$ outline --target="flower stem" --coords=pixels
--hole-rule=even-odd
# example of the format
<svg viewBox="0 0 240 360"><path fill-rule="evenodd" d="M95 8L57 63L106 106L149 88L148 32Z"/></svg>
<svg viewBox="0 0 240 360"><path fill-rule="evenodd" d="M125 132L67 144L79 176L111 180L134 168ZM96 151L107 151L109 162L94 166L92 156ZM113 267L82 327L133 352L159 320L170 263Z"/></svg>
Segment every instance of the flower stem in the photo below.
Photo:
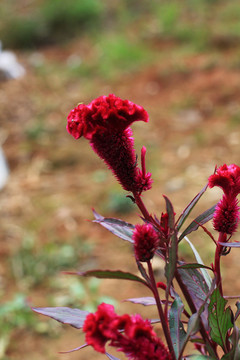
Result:
<svg viewBox="0 0 240 360"><path fill-rule="evenodd" d="M159 315L161 322L163 330L167 343L167 344L173 360L177 359L176 358L172 342L169 329L168 323L168 319L166 319L164 314L161 302L156 284L155 279L153 272L152 265L150 260L147 261L149 275L152 287L153 294L156 301L157 306Z"/></svg>
<svg viewBox="0 0 240 360"><path fill-rule="evenodd" d="M223 246L218 243L221 242L225 242L226 240L226 234L220 231L218 241L215 254L214 271L215 274L217 279L217 285L219 289L221 295L223 296L222 283L221 271L220 264L220 260L223 248Z"/></svg>

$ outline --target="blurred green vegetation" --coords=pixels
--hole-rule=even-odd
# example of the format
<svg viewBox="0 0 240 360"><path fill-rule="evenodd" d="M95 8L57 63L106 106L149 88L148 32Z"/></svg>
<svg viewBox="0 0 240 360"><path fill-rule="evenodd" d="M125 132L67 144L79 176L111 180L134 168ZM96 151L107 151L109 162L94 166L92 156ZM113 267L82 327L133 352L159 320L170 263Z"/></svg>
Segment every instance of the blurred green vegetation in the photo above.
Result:
<svg viewBox="0 0 240 360"><path fill-rule="evenodd" d="M26 3L10 1L0 3L0 10L2 18L0 27L2 40L6 47L29 48L70 40L73 36L81 36L86 33L91 36L101 36L103 42L105 37L109 47L113 46L113 60L117 57L124 57L123 53L131 52L130 59L139 55L138 50L130 48L124 38L127 32L127 28L132 26L135 21L138 26L139 18L143 23L143 27L138 34L145 39L152 31L164 40L173 40L189 44L200 49L214 45L224 45L226 41L234 41L240 37L240 13L238 0L184 0L180 2L176 0L169 1L165 0L153 0L150 4L143 0L122 1L115 5L109 0L103 2L96 0L43 0ZM124 35L111 39L107 38L110 32L114 35L122 33Z"/></svg>

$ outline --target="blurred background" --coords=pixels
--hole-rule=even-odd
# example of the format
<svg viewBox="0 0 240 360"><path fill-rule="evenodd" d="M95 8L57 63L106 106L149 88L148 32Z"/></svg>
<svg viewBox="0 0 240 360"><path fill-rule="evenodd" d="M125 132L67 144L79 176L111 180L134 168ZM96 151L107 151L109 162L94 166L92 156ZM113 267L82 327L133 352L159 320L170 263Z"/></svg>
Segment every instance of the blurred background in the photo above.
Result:
<svg viewBox="0 0 240 360"><path fill-rule="evenodd" d="M118 313L131 312L156 317L154 307L144 308L121 301L125 299L150 294L140 286L125 282L86 280L62 274L63 270L86 270L94 268L108 268L136 272L131 246L88 220L93 220L91 208L95 208L102 215L120 218L135 224L139 222L139 213L102 162L93 152L85 139L75 140L66 132L66 116L80 102L89 102L100 95L112 93L143 106L150 115L150 123L137 123L133 125L136 150L139 155L142 145L147 146L147 169L152 172L154 181L153 189L143 195L143 199L150 212L160 216L164 208L163 193L173 201L177 216L206 183L216 165L235 163L239 166L240 134L240 5L239 0L184 0L180 1L112 0L3 0L0 4L0 38L2 45L0 56L0 143L1 147L0 238L0 359L73 359L106 359L89 349L65 355L57 353L77 347L84 343L81 331L62 325L31 312L30 306L70 306L92 311L102 301L114 303ZM223 261L224 290L227 295L240 293L238 249L234 249ZM197 234L191 234L191 239L208 265L213 261L214 245L201 229ZM192 214L193 218L217 202L222 193L214 189L208 191ZM179 256L189 260L193 259L190 247L182 242ZM163 268L161 263L155 265L159 281L163 279ZM212 225L208 223L208 229L212 231ZM236 233L234 240L240 239Z"/></svg>

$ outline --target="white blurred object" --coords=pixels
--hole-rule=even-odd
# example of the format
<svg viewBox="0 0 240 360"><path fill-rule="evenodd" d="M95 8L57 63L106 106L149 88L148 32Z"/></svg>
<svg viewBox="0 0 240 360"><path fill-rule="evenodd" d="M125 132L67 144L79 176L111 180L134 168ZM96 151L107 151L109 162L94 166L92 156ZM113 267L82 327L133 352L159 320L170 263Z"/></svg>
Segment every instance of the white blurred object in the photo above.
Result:
<svg viewBox="0 0 240 360"><path fill-rule="evenodd" d="M0 189L2 189L5 185L7 182L7 181L9 174L9 170L5 156L1 146L0 147Z"/></svg>
<svg viewBox="0 0 240 360"><path fill-rule="evenodd" d="M21 77L25 74L25 70L23 66L19 64L16 57L14 53L10 51L3 51L2 48L2 44L0 40L0 80L16 79L17 78Z"/></svg>

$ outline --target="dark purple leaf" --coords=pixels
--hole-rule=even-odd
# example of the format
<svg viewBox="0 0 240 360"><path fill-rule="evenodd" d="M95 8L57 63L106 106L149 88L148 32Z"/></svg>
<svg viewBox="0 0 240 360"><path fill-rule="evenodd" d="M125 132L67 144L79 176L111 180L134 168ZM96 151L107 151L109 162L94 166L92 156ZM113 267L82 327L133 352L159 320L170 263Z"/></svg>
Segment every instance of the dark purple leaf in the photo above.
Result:
<svg viewBox="0 0 240 360"><path fill-rule="evenodd" d="M179 231L181 227L199 200L206 190L207 190L208 184L204 186L204 187L193 199L187 206L182 213L179 218L178 223L177 230Z"/></svg>
<svg viewBox="0 0 240 360"><path fill-rule="evenodd" d="M185 336L186 338L186 333L184 329L183 324L181 320L181 317L184 306L179 296L176 296L169 313L169 324L171 337L176 358L177 360L179 357L179 355L184 342Z"/></svg>
<svg viewBox="0 0 240 360"><path fill-rule="evenodd" d="M231 335L231 338L232 348L229 353L224 355L221 360L239 360L240 358L240 343L239 345L240 335L239 330L237 326L235 324L233 331Z"/></svg>
<svg viewBox="0 0 240 360"><path fill-rule="evenodd" d="M204 212L195 219L190 224L179 237L179 241L183 239L184 237L192 232L197 230L199 226L204 224L210 220L212 219L214 213L216 208L216 204Z"/></svg>
<svg viewBox="0 0 240 360"><path fill-rule="evenodd" d="M231 243L225 242L226 243L222 242L219 242L217 243L223 246L228 247L239 248L240 246L240 242L235 242Z"/></svg>
<svg viewBox="0 0 240 360"><path fill-rule="evenodd" d="M189 264L185 264L178 266L178 269L189 269L204 268L212 271L214 270L210 267L206 266L202 264L194 263L187 263Z"/></svg>
<svg viewBox="0 0 240 360"><path fill-rule="evenodd" d="M143 284L148 286L148 285L144 280L137 276L133 274L128 272L124 272L120 270L98 270L94 269L96 270L91 270L84 272L66 272L66 274L78 275L86 277L90 277L90 276L103 279L118 279L129 280L139 282Z"/></svg>
<svg viewBox="0 0 240 360"><path fill-rule="evenodd" d="M137 265L140 272L143 278L148 282L149 282L149 278L147 274L145 269L141 263L142 262L140 262L136 260Z"/></svg>
<svg viewBox="0 0 240 360"><path fill-rule="evenodd" d="M236 303L237 310L234 317L235 321L236 321L240 314L240 303L238 300Z"/></svg>
<svg viewBox="0 0 240 360"><path fill-rule="evenodd" d="M168 225L172 234L170 241L168 245L168 258L166 259L165 274L167 279L166 300L168 300L168 297L173 278L175 273L177 262L177 246L178 248L177 234L175 228L174 210L172 204L169 199L165 196L163 196L165 200L166 204L166 207L168 215Z"/></svg>
<svg viewBox="0 0 240 360"><path fill-rule="evenodd" d="M209 292L209 288L204 278L200 272L196 269L177 269L179 277L180 275L181 280L186 287L196 307L197 312L201 307L205 301L208 296ZM206 326L208 323L207 315L207 310L205 310L201 315L203 321Z"/></svg>
<svg viewBox="0 0 240 360"><path fill-rule="evenodd" d="M106 352L105 355L111 360L120 360L120 359Z"/></svg>
<svg viewBox="0 0 240 360"><path fill-rule="evenodd" d="M97 213L94 209L93 213L96 219L92 221L98 223L118 237L122 239L130 242L133 243L132 236L135 226L122 220L117 219L113 218L106 218Z"/></svg>
<svg viewBox="0 0 240 360"><path fill-rule="evenodd" d="M156 302L154 298L152 297L144 297L140 298L134 298L126 299L125 301L131 302L136 304L140 304L145 306L156 305Z"/></svg>
<svg viewBox="0 0 240 360"><path fill-rule="evenodd" d="M88 311L84 311L79 309L73 309L66 307L47 307L45 308L32 308L32 310L36 312L54 319L62 323L71 325L72 326L79 329L82 328L86 317L89 313Z"/></svg>
<svg viewBox="0 0 240 360"><path fill-rule="evenodd" d="M168 225L171 230L175 229L174 228L175 223L174 216L175 216L174 214L174 210L171 202L168 198L167 196L163 195L166 205L166 208L168 216Z"/></svg>
<svg viewBox="0 0 240 360"><path fill-rule="evenodd" d="M79 347L66 351L61 351L58 353L63 354L71 353L76 351L81 350L81 349L86 347L90 345L87 344L84 344Z"/></svg>

